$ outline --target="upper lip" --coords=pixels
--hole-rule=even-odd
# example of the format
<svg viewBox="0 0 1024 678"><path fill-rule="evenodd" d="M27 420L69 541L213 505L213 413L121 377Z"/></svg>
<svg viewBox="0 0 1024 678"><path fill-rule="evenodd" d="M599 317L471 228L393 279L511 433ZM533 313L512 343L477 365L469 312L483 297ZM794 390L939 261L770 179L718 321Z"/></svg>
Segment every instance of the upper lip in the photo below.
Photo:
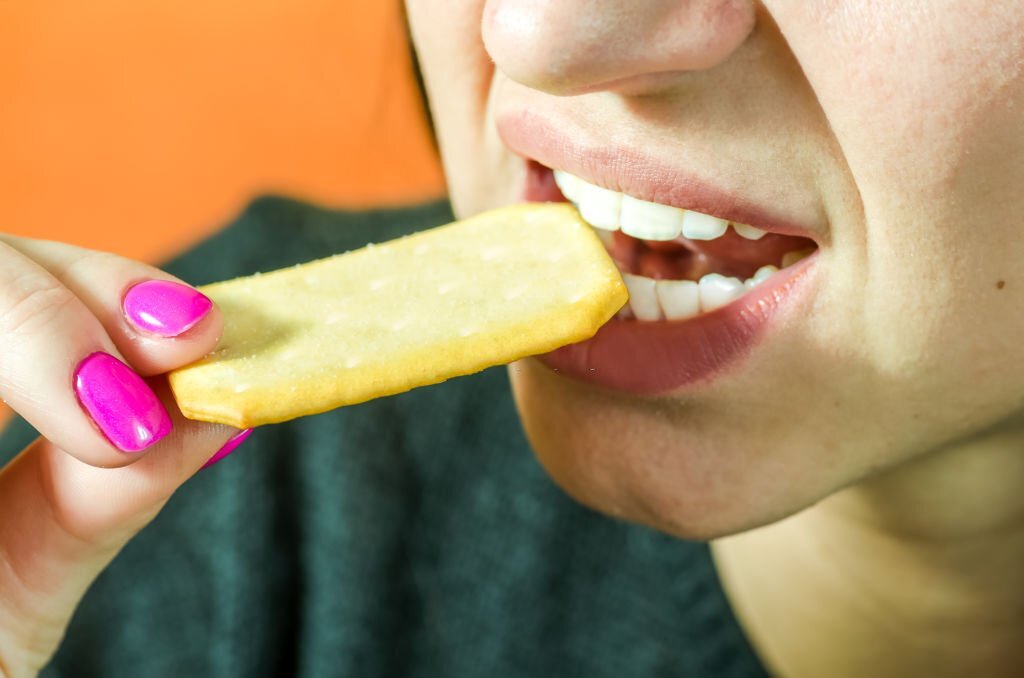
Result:
<svg viewBox="0 0 1024 678"><path fill-rule="evenodd" d="M504 112L496 117L497 132L504 144L517 155L532 159L550 168L566 171L588 182L643 200L700 212L739 223L748 224L769 232L808 238L821 245L827 235L821 230L789 219L749 197L756 191L742 186L724 188L713 184L693 170L679 164L667 164L619 142L597 142L593 136L572 125L557 125L535 109L518 109Z"/></svg>

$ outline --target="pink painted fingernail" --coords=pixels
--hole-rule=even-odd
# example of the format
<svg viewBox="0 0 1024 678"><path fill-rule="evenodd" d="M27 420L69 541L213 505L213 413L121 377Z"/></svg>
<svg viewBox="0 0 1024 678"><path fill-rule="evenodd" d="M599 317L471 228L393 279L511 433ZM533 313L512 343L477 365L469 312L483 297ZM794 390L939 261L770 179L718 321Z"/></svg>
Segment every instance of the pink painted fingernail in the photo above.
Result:
<svg viewBox="0 0 1024 678"><path fill-rule="evenodd" d="M233 436L202 466L200 470L210 467L223 459L230 454L242 444L250 435L254 429L249 428L239 432Z"/></svg>
<svg viewBox="0 0 1024 678"><path fill-rule="evenodd" d="M135 285L129 289L124 298L122 307L126 318L137 328L166 337L177 337L194 326L208 314L213 305L209 298L197 290L184 284L162 280L149 280Z"/></svg>
<svg viewBox="0 0 1024 678"><path fill-rule="evenodd" d="M88 356L78 365L73 378L74 389L81 405L111 443L125 452L137 452L149 447L171 432L172 422L162 403L141 377L114 356L101 352L97 352Z"/></svg>

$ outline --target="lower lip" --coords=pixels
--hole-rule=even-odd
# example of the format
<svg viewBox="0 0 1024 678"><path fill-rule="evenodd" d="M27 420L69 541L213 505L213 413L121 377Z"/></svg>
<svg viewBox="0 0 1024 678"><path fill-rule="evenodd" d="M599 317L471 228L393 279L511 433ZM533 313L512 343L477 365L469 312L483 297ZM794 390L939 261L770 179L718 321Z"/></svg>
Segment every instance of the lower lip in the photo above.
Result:
<svg viewBox="0 0 1024 678"><path fill-rule="evenodd" d="M740 363L765 336L780 308L795 301L814 267L818 257L817 253L781 271L726 306L688 320L653 322L613 319L604 325L592 339L564 347L538 357L543 364L560 374L616 390L642 395L665 394L693 384L710 381Z"/></svg>
<svg viewBox="0 0 1024 678"><path fill-rule="evenodd" d="M650 322L612 318L591 339L564 347L537 357L541 363L559 374L611 389L639 395L662 395L689 386L709 382L738 366L768 334L779 311L796 304L811 286L807 283L816 267L819 254L815 253L779 272L723 307L687 320ZM528 181L523 197L528 200L551 200L550 187L533 185Z"/></svg>

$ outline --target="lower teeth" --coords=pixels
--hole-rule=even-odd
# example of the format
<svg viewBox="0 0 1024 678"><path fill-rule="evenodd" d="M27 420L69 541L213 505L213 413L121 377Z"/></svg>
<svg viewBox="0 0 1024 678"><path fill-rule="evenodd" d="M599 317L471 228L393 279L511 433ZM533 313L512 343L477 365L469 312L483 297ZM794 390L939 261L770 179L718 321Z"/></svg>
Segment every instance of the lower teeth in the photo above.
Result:
<svg viewBox="0 0 1024 678"><path fill-rule="evenodd" d="M688 319L724 306L758 285L779 271L780 266L766 265L757 269L753 276L745 280L716 273L708 273L697 281L687 280L657 279L628 273L622 274L630 299L617 316L621 319L636 319L641 321L680 320ZM786 268L814 253L814 248L807 248L786 253L781 257L781 269ZM613 232L601 229L593 229L610 251L612 245Z"/></svg>
<svg viewBox="0 0 1024 678"><path fill-rule="evenodd" d="M726 305L779 269L767 266L758 271L762 274L760 280L751 277L749 287L737 278L711 273L702 277L699 282L684 280L660 280L624 273L623 278L629 292L628 315L642 321L679 320L690 318Z"/></svg>
<svg viewBox="0 0 1024 678"><path fill-rule="evenodd" d="M622 319L636 319L641 321L684 320L719 308L731 302L777 273L781 269L771 264L758 269L752 277L744 281L716 273L705 274L699 281L679 280L659 280L627 273L621 274L629 292L629 301L619 314ZM787 256L783 258L784 268L808 256L814 250L806 250L798 257Z"/></svg>

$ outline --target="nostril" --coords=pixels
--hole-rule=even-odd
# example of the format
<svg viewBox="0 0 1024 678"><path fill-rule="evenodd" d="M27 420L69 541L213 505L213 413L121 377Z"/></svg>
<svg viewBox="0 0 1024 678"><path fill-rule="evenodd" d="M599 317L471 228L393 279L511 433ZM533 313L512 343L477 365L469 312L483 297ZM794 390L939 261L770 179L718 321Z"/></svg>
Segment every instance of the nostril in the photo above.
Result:
<svg viewBox="0 0 1024 678"><path fill-rule="evenodd" d="M526 86L558 95L578 94L603 89L639 94L647 88L664 88L666 76L683 77L687 72L709 69L728 59L744 42L755 26L755 10L752 0L561 0L552 3L535 0L489 0L484 12L482 27L483 43L498 69L506 76Z"/></svg>

